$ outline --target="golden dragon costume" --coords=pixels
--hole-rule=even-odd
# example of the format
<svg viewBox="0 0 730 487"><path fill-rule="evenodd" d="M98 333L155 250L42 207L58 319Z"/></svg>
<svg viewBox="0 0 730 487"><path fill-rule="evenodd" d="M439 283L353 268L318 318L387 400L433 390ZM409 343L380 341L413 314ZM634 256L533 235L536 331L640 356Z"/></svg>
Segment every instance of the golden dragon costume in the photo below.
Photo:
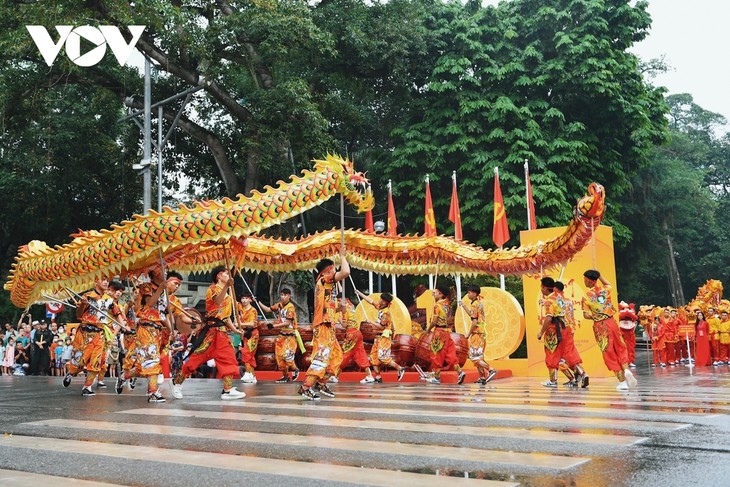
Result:
<svg viewBox="0 0 730 487"><path fill-rule="evenodd" d="M225 262L227 251L240 268L259 271L311 270L320 258L338 255L342 236L340 230L332 230L293 240L278 240L255 235L266 228L279 224L340 194L361 213L373 208L374 200L365 176L354 171L352 162L329 154L325 160L317 160L312 170L306 170L286 183L280 181L276 188L266 187L264 193L254 192L251 196L199 202L189 208L183 205L177 209L166 208L161 212L151 211L107 230L86 232L76 235L71 243L50 248L44 242L33 241L20 249L5 288L16 306L26 308L37 301L47 301L46 296L68 288L77 291L89 288L99 276L138 274L159 263L161 254L169 268L185 271L204 270ZM345 230L344 235L349 261L355 267L384 274L499 274L512 275L539 272L567 261L585 246L600 223L605 209L603 186L593 183L575 208L574 217L563 234L545 243L502 250L488 250L444 236L426 237L415 235L391 237L354 230Z"/></svg>

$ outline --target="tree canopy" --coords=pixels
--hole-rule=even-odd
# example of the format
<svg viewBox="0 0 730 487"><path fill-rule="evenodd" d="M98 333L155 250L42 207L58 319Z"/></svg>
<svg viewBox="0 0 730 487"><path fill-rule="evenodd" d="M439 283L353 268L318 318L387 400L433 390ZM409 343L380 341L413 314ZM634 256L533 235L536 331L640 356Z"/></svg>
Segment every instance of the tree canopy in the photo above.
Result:
<svg viewBox="0 0 730 487"><path fill-rule="evenodd" d="M142 0L134 2L37 1L0 3L0 134L0 185L17 197L4 201L3 248L5 270L19 246L34 238L62 244L76 228L100 228L141 211L140 180L130 166L141 158L139 130L132 122L116 122L129 109L142 108L143 79L138 67L120 66L111 54L93 67L78 67L61 52L53 66L47 66L24 26L44 25L56 40L55 25L115 25L129 39L128 25L147 26L136 47L154 63L153 100L161 100L193 86L203 86L184 109L165 153L165 200L171 203L186 201L183 181L191 181L197 197L233 196L287 177L329 151L349 155L370 177L379 200L375 213L385 213L385 184L391 178L402 232L423 231L423 176L429 173L439 232L454 231L446 222L453 170L457 172L465 239L490 246L493 168L498 167L511 229L526 228L523 162L529 161L539 227L566 224L573 204L592 180L607 187L609 207L607 223L614 226L620 250L646 256L640 263L642 281L652 267L662 239L670 231L680 250L695 252L701 264L686 270L693 280L722 260L726 245L715 225L723 221L727 192L727 140L712 135L725 121L695 105L685 95L665 100L663 89L644 81L640 61L628 49L646 36L652 23L643 0L514 0L492 7L476 1L406 0L381 1L346 0L182 1ZM306 216L309 231L337 225L336 208L326 206ZM667 286L658 279L628 290L659 299ZM656 205L678 191L692 196L660 211ZM704 231L691 225L701 207L713 215ZM178 101L165 107L164 117L168 127L182 104ZM662 233L657 217L644 227L633 219L665 216L668 230ZM713 245L700 252L700 233L711 236ZM351 218L347 226L359 226L362 220Z"/></svg>

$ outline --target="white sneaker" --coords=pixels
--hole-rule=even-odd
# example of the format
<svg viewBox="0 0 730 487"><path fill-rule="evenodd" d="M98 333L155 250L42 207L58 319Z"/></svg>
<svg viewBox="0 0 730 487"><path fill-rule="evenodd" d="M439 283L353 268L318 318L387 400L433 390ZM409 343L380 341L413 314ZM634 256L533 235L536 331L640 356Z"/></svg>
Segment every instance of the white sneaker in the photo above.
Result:
<svg viewBox="0 0 730 487"><path fill-rule="evenodd" d="M359 382L362 384L370 384L375 382L375 379L371 376L367 376Z"/></svg>
<svg viewBox="0 0 730 487"><path fill-rule="evenodd" d="M553 388L557 388L558 386L557 382L556 381L548 380L549 381L542 382L542 384L544 387Z"/></svg>
<svg viewBox="0 0 730 487"><path fill-rule="evenodd" d="M616 390L621 391L627 391L629 390L629 386L627 382L628 381L621 381L616 388Z"/></svg>
<svg viewBox="0 0 730 487"><path fill-rule="evenodd" d="M338 377L334 376L331 376L328 380L328 382L333 383L339 383L339 381Z"/></svg>
<svg viewBox="0 0 730 487"><path fill-rule="evenodd" d="M636 368L636 364L635 363L631 363L630 362L629 367L634 368Z"/></svg>
<svg viewBox="0 0 730 487"><path fill-rule="evenodd" d="M254 375L248 372L246 372L241 379L243 383L256 383L256 379Z"/></svg>
<svg viewBox="0 0 730 487"><path fill-rule="evenodd" d="M637 385L637 380L633 374L630 370L625 370L624 373L626 380L627 383L630 388L635 388Z"/></svg>
<svg viewBox="0 0 730 487"><path fill-rule="evenodd" d="M239 391L234 387L235 388L232 388L228 391L222 391L221 398L223 400L232 400L241 399L246 397L246 393Z"/></svg>
<svg viewBox="0 0 730 487"><path fill-rule="evenodd" d="M182 389L182 384L174 384L173 382L172 389L172 396L176 399L181 399L183 398Z"/></svg>

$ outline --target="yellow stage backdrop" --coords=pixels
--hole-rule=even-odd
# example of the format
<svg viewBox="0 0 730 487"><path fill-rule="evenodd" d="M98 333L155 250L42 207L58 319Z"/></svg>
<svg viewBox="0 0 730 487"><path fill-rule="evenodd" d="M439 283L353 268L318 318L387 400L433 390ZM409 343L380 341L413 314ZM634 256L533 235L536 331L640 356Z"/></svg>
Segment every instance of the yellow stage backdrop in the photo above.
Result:
<svg viewBox="0 0 730 487"><path fill-rule="evenodd" d="M617 309L619 301L616 282L612 227L598 226L595 235L595 243L591 242L563 268L549 270L544 273L565 284L565 296L573 301L575 310L574 316L579 326L575 334L575 344L583 360L583 366L589 375L595 377L608 377L613 376L604 365L601 353L596 344L592 329L592 321L583 318L580 303L585 294L585 287L583 283L583 272L595 266L613 287L612 300ZM547 377L548 372L544 362L544 349L542 341L537 341L539 313L540 282L538 276L524 276L523 281L527 343L528 349L528 375ZM559 227L520 232L521 245L532 244L557 237L565 231L565 227ZM560 377L559 382L564 382ZM615 317L618 322L618 314Z"/></svg>

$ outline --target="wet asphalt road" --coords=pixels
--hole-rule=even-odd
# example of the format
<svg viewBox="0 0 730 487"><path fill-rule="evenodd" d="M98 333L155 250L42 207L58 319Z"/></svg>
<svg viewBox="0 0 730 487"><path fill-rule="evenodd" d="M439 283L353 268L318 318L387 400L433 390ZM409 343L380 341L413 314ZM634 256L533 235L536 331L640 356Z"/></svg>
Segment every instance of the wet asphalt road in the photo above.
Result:
<svg viewBox="0 0 730 487"><path fill-rule="evenodd" d="M221 401L219 380L186 381L184 399L148 405L143 384L118 396L111 387L90 398L80 397L81 378L64 390L60 378L0 376L0 485L138 485L151 486L318 485L412 485L651 486L730 486L730 367L649 369L644 355L639 354L636 391L616 392L614 379L593 379L587 390L547 390L537 378L500 379L487 386L403 383L367 385L343 383L333 386L338 398L311 403L298 397L294 385L267 383L240 386L249 396L235 403Z"/></svg>

